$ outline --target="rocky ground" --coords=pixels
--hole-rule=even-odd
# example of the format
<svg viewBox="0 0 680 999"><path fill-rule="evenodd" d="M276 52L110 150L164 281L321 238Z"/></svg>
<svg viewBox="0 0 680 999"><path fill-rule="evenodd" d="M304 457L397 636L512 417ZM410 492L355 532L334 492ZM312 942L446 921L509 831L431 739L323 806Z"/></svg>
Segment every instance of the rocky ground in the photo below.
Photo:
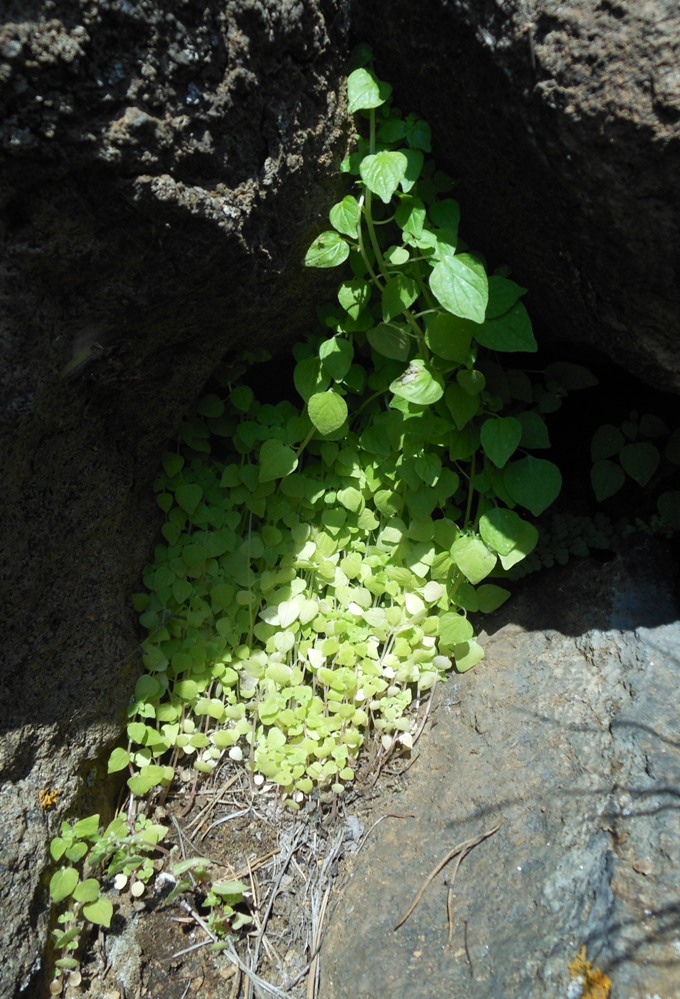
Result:
<svg viewBox="0 0 680 999"><path fill-rule="evenodd" d="M284 817L266 795L253 796L242 773L227 770L192 799L188 788L167 805L178 849L210 856L220 870L251 883L252 930L228 952L214 953L200 921L201 893L168 907L159 889L136 901L123 898L111 933L94 942L84 966L82 985L66 993L108 999L181 999L185 996L291 996L295 999L434 999L439 996L616 999L676 998L680 993L680 741L676 732L680 636L673 568L663 543L646 543L604 564L584 559L527 578L513 600L486 622L487 660L476 670L443 683L423 719L422 733L410 760L368 759L355 791L334 808L313 801L298 818Z"/></svg>

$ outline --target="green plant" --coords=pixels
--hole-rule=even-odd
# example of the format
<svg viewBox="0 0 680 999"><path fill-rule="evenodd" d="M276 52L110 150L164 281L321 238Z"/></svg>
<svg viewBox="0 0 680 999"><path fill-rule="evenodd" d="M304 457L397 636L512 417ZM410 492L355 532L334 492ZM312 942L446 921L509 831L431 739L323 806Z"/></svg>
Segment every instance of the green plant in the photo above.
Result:
<svg viewBox="0 0 680 999"><path fill-rule="evenodd" d="M403 119L389 102L390 88L363 65L348 77L349 107L365 121L368 133L342 167L356 188L329 211L332 228L317 236L304 259L308 267L350 266L333 303L320 309L322 331L294 347L294 387L302 403L261 404L233 370L217 373L215 391L201 400L182 426L179 452L166 455L156 489L167 523L135 604L148 635L142 646L146 674L139 679L130 711L128 746L112 755L110 771L129 769L128 787L136 796L171 780L177 760L189 758L198 772L210 773L224 753L249 763L257 781L278 784L293 807L317 785L339 794L352 776L368 728L379 731L385 748L412 745L410 706L454 664L463 673L484 657L468 614L495 610L509 595L502 578L534 549L539 531L519 511L540 515L560 492L561 476L555 464L532 453L550 447L544 415L557 409L566 390L592 383L592 376L578 365L554 364L532 381L524 370L501 367L498 354L534 352L537 347L520 288L502 268L488 277L482 258L465 247L458 234L459 206L447 193L451 183L424 155L430 152L430 128L413 114Z"/></svg>
<svg viewBox="0 0 680 999"><path fill-rule="evenodd" d="M166 517L152 563L144 571L145 590L132 598L146 636L142 645L143 668L130 703L126 746L113 750L108 772L126 772L134 829L122 815L100 833L97 815L63 827L51 846L58 867L50 885L52 902L62 909L56 934L57 972L77 966L74 955L84 921L108 927L113 909L92 872L103 868L118 887L150 878L165 829L144 818L140 801L156 788L167 794L179 763L209 775L224 755L248 765L255 784L272 783L294 810L315 787L338 795L352 778L367 732L378 731L385 752L414 743L411 709L452 666L464 673L484 657L469 615L496 610L510 594L502 582L535 549L539 531L528 518L545 512L561 490L560 470L540 454L551 446L544 417L558 408L566 391L592 384L592 376L577 364L553 364L538 374L500 364L500 355L535 353L536 343L520 286L500 267L489 276L483 259L458 236L459 206L449 195L451 181L430 161L430 127L415 115L402 116L390 103L390 91L365 61L348 78L349 107L366 129L342 167L353 188L329 213L331 228L316 237L305 256L306 267L346 266L335 301L319 309L320 330L293 347L295 366L290 394L276 404L261 403L244 380L249 360L217 371L212 389L183 420L176 452L166 454L154 491ZM189 890L202 890L210 934L218 941L250 921L238 908L246 888L239 881L212 882L201 857L172 866L170 902Z"/></svg>
<svg viewBox="0 0 680 999"><path fill-rule="evenodd" d="M91 876L106 866L105 874L109 879L118 876L116 886L121 889L133 873L138 884L146 883L155 871L149 854L155 852L167 830L140 815L131 831L124 816L118 816L104 830L100 829L98 813L74 823L62 822L59 835L51 839L50 852L53 860L61 865L53 873L49 887L51 902L59 911L57 918L59 928L53 931L54 949L59 956L56 960L56 978L64 971L77 969L79 963L75 955L85 923L109 928L113 912L113 904L103 895L100 880Z"/></svg>
<svg viewBox="0 0 680 999"><path fill-rule="evenodd" d="M202 905L209 910L207 921L205 925L207 930L216 941L212 949L221 949L224 941L229 935L252 923L252 916L235 908L244 902L244 897L248 892L247 886L238 880L223 881L211 879L209 875L210 860L199 857L191 857L171 865L172 877L174 887L163 903L167 906L199 885L202 889Z"/></svg>
<svg viewBox="0 0 680 999"><path fill-rule="evenodd" d="M601 502L613 496L623 488L627 478L644 488L660 483L671 473L676 473L680 464L680 427L672 431L661 418L653 414L640 415L635 409L619 427L604 423L594 434L591 444L591 482L597 500ZM657 491L657 528L672 531L680 530L680 492L676 490Z"/></svg>

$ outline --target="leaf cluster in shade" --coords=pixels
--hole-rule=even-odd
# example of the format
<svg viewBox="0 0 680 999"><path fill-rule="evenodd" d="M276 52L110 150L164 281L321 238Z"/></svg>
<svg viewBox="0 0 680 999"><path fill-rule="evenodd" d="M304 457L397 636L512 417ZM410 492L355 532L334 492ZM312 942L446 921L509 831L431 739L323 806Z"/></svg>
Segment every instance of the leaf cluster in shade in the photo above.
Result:
<svg viewBox="0 0 680 999"><path fill-rule="evenodd" d="M597 429L591 441L591 482L597 501L602 502L617 494L627 482L633 482L643 488L651 487L657 480L660 484L668 474L676 473L680 462L680 428L671 429L661 418L653 414L641 414L634 410L620 426L606 423ZM680 529L680 491L671 489L659 490L656 501L660 527L672 532Z"/></svg>

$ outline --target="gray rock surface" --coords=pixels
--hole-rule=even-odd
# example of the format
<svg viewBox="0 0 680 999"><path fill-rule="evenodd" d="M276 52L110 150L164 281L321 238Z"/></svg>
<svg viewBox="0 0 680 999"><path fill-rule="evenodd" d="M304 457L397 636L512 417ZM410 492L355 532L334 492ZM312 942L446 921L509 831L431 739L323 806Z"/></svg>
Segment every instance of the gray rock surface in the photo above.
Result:
<svg viewBox="0 0 680 999"><path fill-rule="evenodd" d="M371 833L364 848L350 864L350 878L333 913L322 953L322 995L327 999L437 999L442 996L464 996L468 999L562 999L581 994L571 982L569 966L585 944L588 959L612 980L612 999L676 998L680 992L680 746L678 735L678 683L680 679L680 625L661 546L603 565L578 563L534 577L488 626L487 660L470 674L447 681L419 747L420 754L403 779L403 789L361 817L368 829L379 815L412 814L413 818L386 818ZM412 915L398 931L394 928L429 873L454 846L500 824L500 830L471 851L457 872L452 893L453 935L448 939L447 900L453 861L432 881Z"/></svg>
<svg viewBox="0 0 680 999"><path fill-rule="evenodd" d="M424 0L356 0L353 30L374 45L379 73L395 84L397 106L417 110L432 124L435 154L458 181L457 192L464 206L464 235L493 263L510 263L516 279L531 290L527 303L541 340L591 345L655 385L680 388L680 349L675 332L680 324L680 10L673 0Z"/></svg>

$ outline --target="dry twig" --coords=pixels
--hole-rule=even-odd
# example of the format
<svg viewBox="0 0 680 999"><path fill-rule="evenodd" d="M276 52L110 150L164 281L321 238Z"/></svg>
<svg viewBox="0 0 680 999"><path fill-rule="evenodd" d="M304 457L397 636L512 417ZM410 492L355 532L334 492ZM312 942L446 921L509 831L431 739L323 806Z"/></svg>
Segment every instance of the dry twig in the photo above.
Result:
<svg viewBox="0 0 680 999"><path fill-rule="evenodd" d="M458 855L457 860L451 880L451 888L458 869L465 856L477 845L497 832L501 825L499 822L495 827L475 837L457 845L441 860L425 879L409 908L394 927L395 931L402 926L414 911L430 883L452 859Z"/></svg>

